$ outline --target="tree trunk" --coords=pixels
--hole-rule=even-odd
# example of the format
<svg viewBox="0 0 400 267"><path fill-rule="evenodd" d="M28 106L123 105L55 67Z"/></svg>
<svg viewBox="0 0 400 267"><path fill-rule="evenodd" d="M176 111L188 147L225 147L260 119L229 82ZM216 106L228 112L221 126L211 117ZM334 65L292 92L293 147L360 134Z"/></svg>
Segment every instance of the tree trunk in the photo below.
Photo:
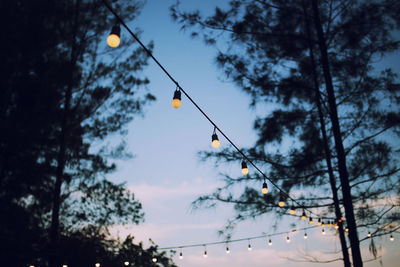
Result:
<svg viewBox="0 0 400 267"><path fill-rule="evenodd" d="M335 97L332 80L330 72L328 54L321 22L319 17L318 0L313 0L312 4L314 16L314 21L317 33L319 47L321 55L321 63L325 80L326 87L328 98L329 112L335 143L335 147L337 155L338 165L345 211L347 224L349 231L349 236L352 253L353 265L356 267L362 267L363 265L357 232L357 228L355 220L350 186L346 164L346 158L344 150L338 117Z"/></svg>
<svg viewBox="0 0 400 267"><path fill-rule="evenodd" d="M53 198L52 217L50 235L50 243L52 248L51 267L58 266L58 250L57 250L59 238L59 229L60 223L59 219L61 200L61 189L63 180L65 165L65 160L67 127L67 123L72 94L72 86L68 86L66 93L64 107L64 112L61 124L61 131L59 139L59 151L57 157L56 181L55 182L53 194Z"/></svg>
<svg viewBox="0 0 400 267"><path fill-rule="evenodd" d="M334 202L335 212L336 217L338 222L339 230L339 236L342 249L343 261L345 267L351 267L350 259L345 236L342 221L342 214L340 208L338 194L336 184L336 180L333 172L331 155L329 145L328 139L325 126L325 122L321 105L321 97L319 89L319 85L314 55L313 46L311 39L310 25L304 3L303 1L304 12L305 14L306 30L309 47L310 58L311 66L313 74L313 78L315 94L315 102L317 106L320 123L320 128L322 135L324 148L325 158L328 170L329 180L331 187Z"/></svg>

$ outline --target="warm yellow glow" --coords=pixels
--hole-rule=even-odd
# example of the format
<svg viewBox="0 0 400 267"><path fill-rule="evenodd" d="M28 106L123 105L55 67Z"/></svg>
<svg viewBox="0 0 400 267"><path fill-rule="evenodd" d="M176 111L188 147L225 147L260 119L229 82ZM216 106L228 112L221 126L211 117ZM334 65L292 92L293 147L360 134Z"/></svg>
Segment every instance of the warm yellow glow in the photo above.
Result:
<svg viewBox="0 0 400 267"><path fill-rule="evenodd" d="M128 266L129 264L128 260L127 262L126 260L124 263L125 266Z"/></svg>
<svg viewBox="0 0 400 267"><path fill-rule="evenodd" d="M289 236L287 236L286 241L288 243L292 242L291 241Z"/></svg>
<svg viewBox="0 0 400 267"><path fill-rule="evenodd" d="M349 232L349 230L346 226L345 231L345 232Z"/></svg>
<svg viewBox="0 0 400 267"><path fill-rule="evenodd" d="M310 216L309 223L311 225L313 225L314 222L312 218Z"/></svg>
<svg viewBox="0 0 400 267"><path fill-rule="evenodd" d="M242 173L243 175L247 175L249 171L248 172L248 168L242 168Z"/></svg>
<svg viewBox="0 0 400 267"><path fill-rule="evenodd" d="M319 218L317 222L317 225L320 226L321 226L321 219Z"/></svg>
<svg viewBox="0 0 400 267"><path fill-rule="evenodd" d="M262 192L264 195L268 193L268 188L267 187L263 187L262 190Z"/></svg>
<svg viewBox="0 0 400 267"><path fill-rule="evenodd" d="M278 204L280 208L281 207L284 207L285 206L285 202L282 200L280 200Z"/></svg>
<svg viewBox="0 0 400 267"><path fill-rule="evenodd" d="M371 237L371 233L369 231L367 236L370 237Z"/></svg>
<svg viewBox="0 0 400 267"><path fill-rule="evenodd" d="M95 267L100 267L100 263L97 263L96 262Z"/></svg>
<svg viewBox="0 0 400 267"><path fill-rule="evenodd" d="M181 100L179 99L173 99L172 102L172 106L177 109L178 108L181 106Z"/></svg>
<svg viewBox="0 0 400 267"><path fill-rule="evenodd" d="M30 265L29 267L36 267L34 265Z"/></svg>
<svg viewBox="0 0 400 267"><path fill-rule="evenodd" d="M294 215L295 213L294 207L293 209L292 207L289 211L290 216L291 215Z"/></svg>
<svg viewBox="0 0 400 267"><path fill-rule="evenodd" d="M157 262L157 258L155 257L153 257L152 260L154 263Z"/></svg>
<svg viewBox="0 0 400 267"><path fill-rule="evenodd" d="M213 140L212 143L212 147L215 148L219 148L220 146L220 141L218 140Z"/></svg>
<svg viewBox="0 0 400 267"><path fill-rule="evenodd" d="M116 34L113 33L109 35L107 39L107 43L110 47L115 48L119 46L120 44L120 37Z"/></svg>
<svg viewBox="0 0 400 267"><path fill-rule="evenodd" d="M304 212L301 217L301 220L305 221L306 220L306 216Z"/></svg>
<svg viewBox="0 0 400 267"><path fill-rule="evenodd" d="M323 221L321 225L322 227L323 229L325 227L325 223Z"/></svg>
<svg viewBox="0 0 400 267"><path fill-rule="evenodd" d="M68 265L64 265L66 264L62 265L62 267L68 267Z"/></svg>

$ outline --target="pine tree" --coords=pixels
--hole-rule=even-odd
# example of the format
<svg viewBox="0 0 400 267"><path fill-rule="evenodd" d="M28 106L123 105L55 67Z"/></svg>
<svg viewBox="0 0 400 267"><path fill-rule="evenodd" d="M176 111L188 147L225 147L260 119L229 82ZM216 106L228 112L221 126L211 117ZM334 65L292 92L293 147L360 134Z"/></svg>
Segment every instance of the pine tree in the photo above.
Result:
<svg viewBox="0 0 400 267"><path fill-rule="evenodd" d="M297 197L305 208L309 208L324 216L334 213L337 220L341 219L340 212L344 212L349 230L349 236L354 266L363 266L359 246L358 231L365 227L373 227L377 235L393 231L398 225L398 191L396 186L399 182L397 164L398 152L395 148L395 142L387 138L398 138L399 116L399 86L396 74L389 68L380 73L376 71L374 62L381 57L398 49L399 41L393 33L399 26L398 12L399 4L394 1L231 1L226 9L216 8L213 16L203 17L199 11L181 12L178 5L171 6L172 16L184 29L193 28L192 36L198 36L200 32L207 44L215 45L220 49L215 61L227 77L251 96L252 105L268 104L271 112L255 121L254 127L259 137L254 147L246 150L249 157L269 171L267 175L287 193L302 188L303 194ZM276 207L280 194L276 191L263 197L254 187L254 182L263 180L257 173L247 177L226 177L226 186L218 189L213 194L199 198L195 204L213 205L219 201L233 203L238 214L232 223L271 212L284 216L288 210ZM203 159L213 157L219 161L241 161L241 157L228 149L217 153L202 152ZM240 184L247 185L240 196L234 195L229 189ZM345 255L347 248L342 230L340 232L345 267L350 264ZM228 44L221 44L220 35L228 38Z"/></svg>

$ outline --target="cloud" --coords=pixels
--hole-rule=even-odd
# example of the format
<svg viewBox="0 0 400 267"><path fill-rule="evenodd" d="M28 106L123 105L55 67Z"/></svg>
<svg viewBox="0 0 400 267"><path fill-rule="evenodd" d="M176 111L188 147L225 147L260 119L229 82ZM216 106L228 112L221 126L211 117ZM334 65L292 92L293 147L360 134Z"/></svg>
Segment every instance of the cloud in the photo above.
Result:
<svg viewBox="0 0 400 267"><path fill-rule="evenodd" d="M204 194L210 193L220 185L217 183L211 183L200 178L199 178L189 182L185 181L178 184L167 184L169 183L157 184L142 183L128 186L128 189L133 192L134 192L137 198L144 203L159 202L165 200L177 199L181 199L185 197L189 197L192 199L190 201L194 200L197 196Z"/></svg>

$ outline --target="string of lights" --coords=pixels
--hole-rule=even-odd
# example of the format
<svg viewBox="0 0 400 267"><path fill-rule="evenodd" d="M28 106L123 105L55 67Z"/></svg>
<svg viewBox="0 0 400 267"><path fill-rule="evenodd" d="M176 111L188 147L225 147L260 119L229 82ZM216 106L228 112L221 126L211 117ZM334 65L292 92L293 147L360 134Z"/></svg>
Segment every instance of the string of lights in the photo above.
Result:
<svg viewBox="0 0 400 267"><path fill-rule="evenodd" d="M317 226L308 226L310 227L299 228L295 228L289 231L284 232L280 232L269 234L263 234L258 236L248 237L238 239L212 242L195 244L175 246L159 248L156 249L161 250L168 250L173 251L179 248L179 259L183 259L183 248L204 247L203 257L206 258L208 257L207 246L226 244L226 254L230 254L229 244L239 242L247 241L248 243L247 249L250 251L253 249L250 241L256 239L261 239L268 238L268 246L273 246L272 237L277 236L286 235L285 240L287 244L291 242L290 234L297 232L304 231L303 239L308 239L307 230L317 228ZM398 233L397 228L389 232L383 234L385 235L390 234L389 239L390 242L394 242L395 239L393 233ZM367 237L361 241L371 238L376 237L368 231ZM130 266L134 264L126 260L123 263L124 266ZM158 262L157 256L153 256L150 260L154 263ZM93 265L96 267L101 267L101 262L97 262ZM327 235L324 227L321 231L322 235ZM68 264L63 264L62 267L68 267ZM36 267L33 265L29 265L29 267ZM338 229L335 227L336 231Z"/></svg>
<svg viewBox="0 0 400 267"><path fill-rule="evenodd" d="M242 174L247 175L249 171L248 170L247 163L254 167L261 175L263 177L262 192L264 195L268 193L268 187L267 180L280 192L280 198L279 205L282 209L286 203L283 201L290 199L292 203L292 206L289 214L294 215L294 204L303 210L302 218L304 221L306 217L305 212L306 210L310 215L310 224L313 224L312 215L321 218L320 216L308 208L305 208L303 204L299 202L279 187L274 181L267 177L263 171L240 149L238 147L218 126L189 95L179 84L160 62L155 58L151 52L132 31L118 14L113 9L107 2L106 0L102 0L107 9L114 15L118 22L119 23L113 26L110 34L107 39L107 42L110 47L115 48L119 46L120 42L120 32L121 32L119 24L121 24L146 52L176 86L176 89L173 96L172 105L175 109L181 107L181 94L182 92L204 117L215 127L212 136L212 147L219 148L220 142L218 138L217 131L228 141L243 158L242 164ZM335 217L330 217L324 216L325 219L335 219Z"/></svg>
<svg viewBox="0 0 400 267"><path fill-rule="evenodd" d="M297 232L304 231L311 229L317 228L317 226L308 226L310 227L299 228L299 229L295 228L290 231L280 232L269 234L264 234L257 236L248 237L237 239L221 241L210 242L206 243L202 243L186 245L173 246L169 247L157 248L160 250L168 250L179 249L195 247L200 247L216 245L223 244L227 244L245 241L251 241L249 240L268 238L276 236L287 235L291 233Z"/></svg>

